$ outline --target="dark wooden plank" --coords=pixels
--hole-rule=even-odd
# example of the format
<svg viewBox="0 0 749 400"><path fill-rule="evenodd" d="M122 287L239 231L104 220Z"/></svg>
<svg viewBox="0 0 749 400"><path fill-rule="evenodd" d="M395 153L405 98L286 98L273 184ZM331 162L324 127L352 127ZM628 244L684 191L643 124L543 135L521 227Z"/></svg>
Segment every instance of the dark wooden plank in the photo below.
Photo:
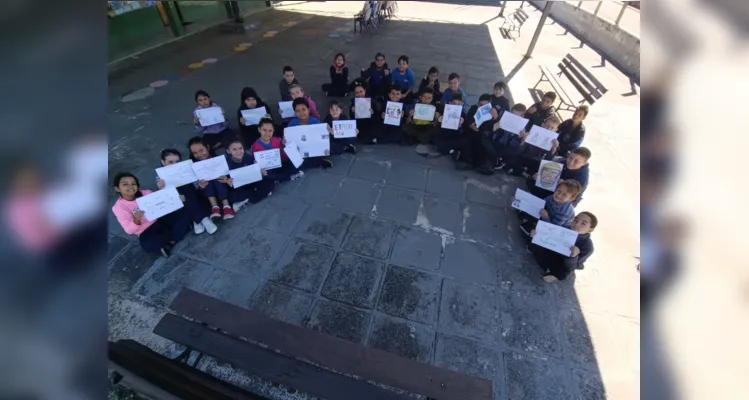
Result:
<svg viewBox="0 0 749 400"><path fill-rule="evenodd" d="M556 78L556 76L546 65L541 65L540 67L547 78L548 78L549 82L560 99L564 103L570 105L574 105L575 103L567 93Z"/></svg>
<svg viewBox="0 0 749 400"><path fill-rule="evenodd" d="M219 359L260 378L285 385L303 392L331 400L348 400L352 399L375 400L381 399L396 400L405 400L406 397L370 384L364 381L338 374L255 345L208 328L202 325L168 313L162 318L154 329L154 333Z"/></svg>
<svg viewBox="0 0 749 400"><path fill-rule="evenodd" d="M578 67L585 75L596 87L600 92L606 94L607 90L599 80L579 62L575 57L568 53L566 57L570 59L574 65Z"/></svg>
<svg viewBox="0 0 749 400"><path fill-rule="evenodd" d="M585 78L575 65L571 63L569 59L566 58L562 60L562 65L560 65L560 68L567 68L586 89L586 92L591 95L596 99L599 99L602 95L598 89Z"/></svg>
<svg viewBox="0 0 749 400"><path fill-rule="evenodd" d="M561 71L570 82L589 104L593 104L595 101L586 90L576 79L569 70L570 69L565 68L563 64L559 62L558 66Z"/></svg>
<svg viewBox="0 0 749 400"><path fill-rule="evenodd" d="M237 335L265 345L288 355L315 363L343 373L352 374L364 379L441 400L493 400L491 381L451 371L400 357L380 350L368 348L318 332L272 319L265 316L215 299L188 289L183 288L170 306L174 311Z"/></svg>

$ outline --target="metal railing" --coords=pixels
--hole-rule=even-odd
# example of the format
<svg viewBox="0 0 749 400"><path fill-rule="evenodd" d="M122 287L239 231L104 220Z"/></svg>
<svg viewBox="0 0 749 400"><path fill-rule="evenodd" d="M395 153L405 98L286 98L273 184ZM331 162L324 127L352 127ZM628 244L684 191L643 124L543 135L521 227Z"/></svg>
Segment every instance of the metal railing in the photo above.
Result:
<svg viewBox="0 0 749 400"><path fill-rule="evenodd" d="M575 9L583 9L587 11L591 11L594 15L607 19L611 15L603 16L599 16L599 14L604 3L608 5L616 5L620 8L618 14L614 20L614 25L619 26L622 19L626 12L633 12L639 14L639 2L625 1L570 1L568 0L567 3L576 3ZM593 4L595 4L595 8L592 10ZM636 5L629 3L637 3Z"/></svg>

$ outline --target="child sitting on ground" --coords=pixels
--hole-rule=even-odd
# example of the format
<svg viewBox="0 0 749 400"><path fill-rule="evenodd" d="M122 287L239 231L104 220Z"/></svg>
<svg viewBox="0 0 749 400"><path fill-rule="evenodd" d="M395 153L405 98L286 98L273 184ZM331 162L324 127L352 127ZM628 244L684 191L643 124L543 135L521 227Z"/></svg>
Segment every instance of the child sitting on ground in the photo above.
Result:
<svg viewBox="0 0 749 400"><path fill-rule="evenodd" d="M299 81L295 77L293 69L291 66L284 66L282 73L283 77L279 84L280 97L282 102L289 101L293 100L290 95L289 90L293 84L299 85Z"/></svg>
<svg viewBox="0 0 749 400"><path fill-rule="evenodd" d="M306 98L298 98L294 100L293 105L296 115L289 123L288 127L292 127L306 125L321 124L320 120L310 115L310 110ZM330 156L329 151L322 157L313 157L305 159L303 167L308 167L319 166L325 169L332 167L333 163L325 156Z"/></svg>
<svg viewBox="0 0 749 400"><path fill-rule="evenodd" d="M354 144L357 138L347 138L335 139L331 133L330 150L331 155L338 155L344 152L350 152L356 155L356 148ZM333 125L333 121L346 120L351 119L345 114L344 114L337 100L333 100L329 102L329 113L324 122L332 129ZM357 134L360 132L357 128Z"/></svg>
<svg viewBox="0 0 749 400"><path fill-rule="evenodd" d="M371 143L374 138L373 132L376 125L376 115L373 109L374 105L372 105L370 97L370 117L357 119L355 117L355 103L357 98L366 98L366 92L363 81L356 81L354 89L354 98L351 99L349 112L352 118L355 119L360 133L357 137L361 143Z"/></svg>
<svg viewBox="0 0 749 400"><path fill-rule="evenodd" d="M347 66L344 54L339 53L335 55L333 63L329 69L331 83L322 85L322 89L326 94L326 96L333 97L342 97L348 95L348 76L349 70Z"/></svg>
<svg viewBox="0 0 749 400"><path fill-rule="evenodd" d="M210 219L216 219L221 218L223 213L223 219L225 220L234 218L235 214L235 210L233 209L229 200L229 186L216 179L210 181L198 180L198 186L201 192L208 200L211 206ZM200 137L193 137L188 143L188 148L190 152L190 158L195 162L203 161L216 156L213 150L206 145Z"/></svg>
<svg viewBox="0 0 749 400"><path fill-rule="evenodd" d="M383 110L381 114L380 124L378 124L379 129L376 129L372 143L376 144L395 143L402 143L403 139L402 131L402 127L404 120L405 111L402 107L401 112L400 122L397 126L384 123L386 117L385 112L387 103L384 103ZM401 97L402 95L400 86L397 83L390 86L388 94L388 101L396 103L401 103Z"/></svg>
<svg viewBox="0 0 749 400"><path fill-rule="evenodd" d="M569 257L563 255L532 243L527 247L538 264L544 272L543 279L547 282L552 282L556 280L564 280L576 269L581 270L584 268L584 264L594 251L593 243L590 235L596 227L598 223L597 217L589 212L585 211L577 214L574 218L571 224L570 229L578 233L575 245L570 249L571 253ZM535 236L535 229L530 234L531 237Z"/></svg>
<svg viewBox="0 0 749 400"><path fill-rule="evenodd" d="M490 103L491 98L490 94L485 93L480 96L476 105L470 107L466 115L463 126L463 132L466 138L466 145L461 148L457 153L453 153L456 164L456 168L460 170L474 169L478 172L485 175L490 175L494 173L493 167L496 156L492 142L493 133L498 129L498 115L496 109L491 109L490 113L493 118L477 126L475 120L475 114L479 108Z"/></svg>
<svg viewBox="0 0 749 400"><path fill-rule="evenodd" d="M309 114L310 115L319 122L320 116L317 109L316 105L310 96L305 95L303 89L300 85L294 84L289 89L290 96L292 100L301 99L305 99L308 106ZM283 120L286 127L294 117L283 118Z"/></svg>
<svg viewBox="0 0 749 400"><path fill-rule="evenodd" d="M245 120L242 114L242 110L250 110L264 107L266 110L265 118L270 118L270 108L266 105L253 88L246 87L241 90L241 102L237 112L239 121L240 134L245 143L249 146L259 137L258 133L257 124L246 126L245 124Z"/></svg>
<svg viewBox="0 0 749 400"><path fill-rule="evenodd" d="M403 55L398 58L398 68L390 73L390 79L391 85L396 83L401 87L402 93L402 102L405 104L409 104L413 102L414 97L413 93L415 82L414 72L408 68L409 62L409 56Z"/></svg>
<svg viewBox="0 0 749 400"><path fill-rule="evenodd" d="M519 136L521 145L516 154L507 157L507 163L503 168L513 175L520 176L525 173L531 175L537 172L541 159L552 160L557 150L559 143L556 139L552 141L552 145L549 151L524 142L530 133L526 131L521 131ZM560 122L556 115L552 115L543 122L542 127L552 132L556 132Z"/></svg>
<svg viewBox="0 0 749 400"><path fill-rule="evenodd" d="M550 91L544 94L541 102L538 102L528 108L524 117L529 120L529 121L525 129L529 131L534 124L539 126L551 116L555 114L556 112L553 104L556 99L556 93Z"/></svg>
<svg viewBox="0 0 749 400"><path fill-rule="evenodd" d="M506 89L506 85L504 81L499 81L494 84L493 91L493 95L491 101L492 106L497 112L500 118L504 112L510 110L509 100L504 95ZM525 112L525 106L524 109Z"/></svg>
<svg viewBox="0 0 749 400"><path fill-rule="evenodd" d="M390 78L390 70L385 60L385 56L381 53L377 53L374 60L370 65L368 69L362 68L361 77L368 86L368 91L373 98L383 99L388 91L388 89Z"/></svg>
<svg viewBox="0 0 749 400"><path fill-rule="evenodd" d="M230 187L230 191L229 196L236 212L240 209L248 202L251 204L256 204L266 197L270 196L275 185L275 181L267 177L268 173L265 169L261 169L261 174L265 177L262 180L235 188L233 185L233 180L230 176L218 178L220 182L225 183ZM229 142L226 158L230 171L239 168L251 165L255 163L255 159L252 153L246 152L241 138L236 138Z"/></svg>
<svg viewBox="0 0 749 400"><path fill-rule="evenodd" d="M195 100L198 104L193 112L194 120L194 126L199 133L203 134L202 138L205 143L213 149L221 147L222 141L231 135L226 121L207 126L201 126L197 111L203 109L214 107L220 108L225 119L224 109L217 104L213 103L208 93L203 90L198 90L195 94Z"/></svg>
<svg viewBox="0 0 749 400"><path fill-rule="evenodd" d="M501 169L508 161L517 157L520 152L522 141L519 134L512 133L500 128L499 128L494 132L492 140L496 155L496 161L494 169L497 170ZM518 103L508 110L515 115L521 117L526 113L526 107L523 103Z"/></svg>
<svg viewBox="0 0 749 400"><path fill-rule="evenodd" d="M557 153L558 156L565 157L573 150L581 146L585 135L585 128L583 121L588 114L589 110L588 106L584 105L580 105L575 111L571 119L565 120L559 127L557 131L559 134L558 138L559 146Z"/></svg>
<svg viewBox="0 0 749 400"><path fill-rule="evenodd" d="M262 118L258 125L260 137L252 144L251 151L256 152L274 149L280 149L282 167L267 171L266 177L274 182L279 182L298 179L304 176L303 171L297 169L289 159L284 149L285 140L274 135L274 125L272 120L268 118Z"/></svg>
<svg viewBox="0 0 749 400"><path fill-rule="evenodd" d="M112 210L118 221L126 233L138 236L140 245L147 253L161 253L164 257L168 257L173 246L184 238L189 228L190 218L184 207L150 222L144 215L144 212L137 207L136 199L153 192L149 190L140 190L138 179L132 173L119 173L114 178L113 187L115 191L119 193L119 197L113 206Z"/></svg>
<svg viewBox="0 0 749 400"><path fill-rule="evenodd" d="M465 91L460 88L460 76L456 73L452 72L448 77L449 86L442 95L440 102L442 104L446 104L450 103L451 99L455 94L460 93L463 99L467 99L467 95Z"/></svg>
<svg viewBox="0 0 749 400"><path fill-rule="evenodd" d="M407 111L404 110L407 116L403 129L403 138L407 146L417 142L416 151L419 155L433 157L438 157L442 155L439 152L429 146L437 130L433 121L414 119L415 109L416 105L409 105ZM431 105L433 98L433 91L429 88L425 88L420 92L419 99L419 104L427 105Z"/></svg>
<svg viewBox="0 0 749 400"><path fill-rule="evenodd" d="M217 227L207 215L207 203L201 199L200 194L197 188L197 182L184 185L177 187L178 193L184 197L184 208L193 223L194 233L201 234L207 230L209 234L216 233ZM181 153L175 149L165 149L161 151L161 166L163 167L178 163L182 161ZM156 179L156 184L159 190L163 189L166 185L166 182L157 176Z"/></svg>
<svg viewBox="0 0 749 400"><path fill-rule="evenodd" d="M463 132L463 128L462 127L465 119L462 112L457 130L441 128L445 106L441 105L437 107L438 111L435 112L435 120L438 125L438 130L433 140L435 147L442 155L446 155L454 153L455 151L463 148L467 144L467 139ZM454 105L463 106L463 96L459 93L455 93L452 98L449 104Z"/></svg>
<svg viewBox="0 0 749 400"><path fill-rule="evenodd" d="M440 91L440 83L438 78L439 72L436 66L432 66L428 71L428 73L426 77L422 79L419 88L419 92L426 88L432 89L434 93L433 100L432 104L437 105L443 94Z"/></svg>
<svg viewBox="0 0 749 400"><path fill-rule="evenodd" d="M569 154L564 162L563 168L560 176L560 180L574 180L580 183L581 187L581 191L573 201L573 206L577 206L582 199L582 196L587 187L589 180L589 160L591 156L591 151L583 146L574 150ZM529 192L535 196L541 198L545 198L553 192L536 186L536 180L538 173L527 179L527 187Z"/></svg>
<svg viewBox="0 0 749 400"><path fill-rule="evenodd" d="M579 194L581 190L581 184L575 180L559 181L556 189L553 194L548 196L544 199L545 203L544 207L540 212L540 219L551 224L569 228L574 216L574 207L572 202ZM528 237L533 229L534 230L537 223L537 219L526 213L520 212L520 228Z"/></svg>

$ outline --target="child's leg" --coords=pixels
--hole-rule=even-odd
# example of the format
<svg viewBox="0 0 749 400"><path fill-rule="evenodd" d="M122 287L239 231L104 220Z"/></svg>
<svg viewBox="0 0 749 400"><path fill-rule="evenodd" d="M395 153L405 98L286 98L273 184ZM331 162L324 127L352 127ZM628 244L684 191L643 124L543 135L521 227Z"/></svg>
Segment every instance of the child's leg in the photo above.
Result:
<svg viewBox="0 0 749 400"><path fill-rule="evenodd" d="M211 180L208 184L204 190L203 188L204 195L209 198L212 207L219 206L219 203L224 206L229 206L230 204L228 199L229 193L229 189L228 185L218 182L218 180Z"/></svg>
<svg viewBox="0 0 749 400"><path fill-rule="evenodd" d="M283 167L267 171L267 175L263 180L269 180L273 182L281 182L290 180L290 177L295 174L299 172L290 161L286 160L282 162L282 166Z"/></svg>
<svg viewBox="0 0 749 400"><path fill-rule="evenodd" d="M326 84L322 84L321 88L323 92L327 94L330 90L331 92L331 87L332 87L331 83L324 83ZM328 95L330 95L329 93Z"/></svg>
<svg viewBox="0 0 749 400"><path fill-rule="evenodd" d="M190 224L190 218L187 212L182 208L162 217L165 226L168 227L168 236L170 241L177 242L181 241L185 236L189 230Z"/></svg>
<svg viewBox="0 0 749 400"><path fill-rule="evenodd" d="M413 144L418 142L418 137L419 133L417 128L412 124L407 124L402 128L403 138L404 144L409 145Z"/></svg>
<svg viewBox="0 0 749 400"><path fill-rule="evenodd" d="M191 220L195 223L200 223L207 215L206 211L200 203L198 192L192 184L188 184L182 186L177 189L179 194L185 196L184 209Z"/></svg>
<svg viewBox="0 0 749 400"><path fill-rule="evenodd" d="M401 143L403 140L403 135L401 126L387 125L383 124L381 130L375 136L378 140L378 144L393 143Z"/></svg>
<svg viewBox="0 0 749 400"><path fill-rule="evenodd" d="M255 204L267 197L275 186L275 182L264 178L263 180L256 182L234 189L230 192L232 204L236 204L244 201L248 201L252 204Z"/></svg>
<svg viewBox="0 0 749 400"><path fill-rule="evenodd" d="M559 281L564 280L574 271L576 267L574 259L560 255L557 256L556 262L550 263L549 268L550 274L557 278Z"/></svg>
<svg viewBox="0 0 749 400"><path fill-rule="evenodd" d="M169 232L168 228L160 218L152 225L139 235L139 242L141 246L146 252L153 253L159 253L162 248L169 242Z"/></svg>

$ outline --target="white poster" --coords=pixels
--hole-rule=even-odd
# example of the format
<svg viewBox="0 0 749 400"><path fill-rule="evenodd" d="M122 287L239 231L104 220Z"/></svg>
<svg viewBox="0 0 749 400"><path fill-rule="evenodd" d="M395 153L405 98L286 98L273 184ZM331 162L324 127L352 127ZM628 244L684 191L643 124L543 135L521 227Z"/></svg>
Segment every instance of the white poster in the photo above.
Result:
<svg viewBox="0 0 749 400"><path fill-rule="evenodd" d="M563 164L547 160L541 160L536 180L536 186L543 189L551 191L555 190L560 179L563 168Z"/></svg>
<svg viewBox="0 0 749 400"><path fill-rule="evenodd" d="M333 134L334 138L338 139L343 138L354 138L357 136L356 129L356 120L337 120L333 122Z"/></svg>
<svg viewBox="0 0 749 400"><path fill-rule="evenodd" d="M293 106L293 101L288 101L284 102L280 102L278 103L279 107L279 111L280 113L282 118L291 118L295 116L295 112Z"/></svg>
<svg viewBox="0 0 749 400"><path fill-rule="evenodd" d="M228 165L224 156L217 156L209 159L193 163L192 167L196 177L200 180L210 181L219 177L228 175L229 171Z"/></svg>
<svg viewBox="0 0 749 400"><path fill-rule="evenodd" d="M283 165L282 164L280 153L280 149L270 149L272 150L258 151L253 153L255 159L257 164L263 169L267 170L279 168Z"/></svg>
<svg viewBox="0 0 749 400"><path fill-rule="evenodd" d="M284 151L291 162L294 164L295 168L299 168L303 162L303 158L299 152L298 145L294 142L287 142Z"/></svg>
<svg viewBox="0 0 749 400"><path fill-rule="evenodd" d="M491 111L492 109L490 102L478 108L474 116L475 123L477 127L480 127L483 123L488 121L492 119Z"/></svg>
<svg viewBox="0 0 749 400"><path fill-rule="evenodd" d="M499 127L511 133L515 134L519 134L526 127L529 120L516 115L508 111L504 112L499 122Z"/></svg>
<svg viewBox="0 0 749 400"><path fill-rule="evenodd" d="M330 144L328 128L328 124L322 123L321 124L305 125L285 128L284 133L287 142L293 142L297 144L300 154L305 158L312 157L325 156L329 155Z"/></svg>
<svg viewBox="0 0 749 400"><path fill-rule="evenodd" d="M204 127L214 125L220 123L225 122L225 119L221 107L212 107L201 109L196 110L196 114L199 119L200 125Z"/></svg>
<svg viewBox="0 0 749 400"><path fill-rule="evenodd" d="M192 168L193 164L193 160L186 160L184 161L156 169L156 172L160 179L164 180L166 186L177 187L192 183L198 180Z"/></svg>
<svg viewBox="0 0 749 400"><path fill-rule="evenodd" d="M416 104L413 118L414 120L433 121L436 109L433 105L420 104Z"/></svg>
<svg viewBox="0 0 749 400"><path fill-rule="evenodd" d="M521 189L516 189L515 197L511 205L514 208L524 212L538 219L540 218L540 210L545 208L545 201Z"/></svg>
<svg viewBox="0 0 749 400"><path fill-rule="evenodd" d="M531 129L528 136L526 138L525 142L533 145L547 151L551 149L553 140L557 139L558 134L541 127L534 125Z"/></svg>
<svg viewBox="0 0 749 400"><path fill-rule="evenodd" d="M371 109L371 98L355 98L355 119L364 119L372 117L370 111Z"/></svg>
<svg viewBox="0 0 749 400"><path fill-rule="evenodd" d="M257 125L262 118L268 113L265 107L258 107L260 108L241 110L242 117L245 119L245 126Z"/></svg>
<svg viewBox="0 0 749 400"><path fill-rule="evenodd" d="M235 169L230 171L230 176L233 182L233 187L236 188L249 184L260 181L263 179L261 171L261 166L257 164L250 165Z"/></svg>
<svg viewBox="0 0 749 400"><path fill-rule="evenodd" d="M403 103L388 101L386 106L384 124L390 125L397 126L401 125Z"/></svg>
<svg viewBox="0 0 749 400"><path fill-rule="evenodd" d="M575 245L578 233L569 229L539 220L535 230L536 232L532 240L533 243L568 257L571 255L571 248Z"/></svg>
<svg viewBox="0 0 749 400"><path fill-rule="evenodd" d="M460 124L460 120L462 113L462 106L460 105L446 104L444 110L444 114L442 118L442 122L441 127L445 129L458 130Z"/></svg>
<svg viewBox="0 0 749 400"><path fill-rule="evenodd" d="M161 217L177 210L183 207L183 204L175 187L170 187L156 191L141 197L135 199L139 209L143 211L145 218L149 221L153 221Z"/></svg>

